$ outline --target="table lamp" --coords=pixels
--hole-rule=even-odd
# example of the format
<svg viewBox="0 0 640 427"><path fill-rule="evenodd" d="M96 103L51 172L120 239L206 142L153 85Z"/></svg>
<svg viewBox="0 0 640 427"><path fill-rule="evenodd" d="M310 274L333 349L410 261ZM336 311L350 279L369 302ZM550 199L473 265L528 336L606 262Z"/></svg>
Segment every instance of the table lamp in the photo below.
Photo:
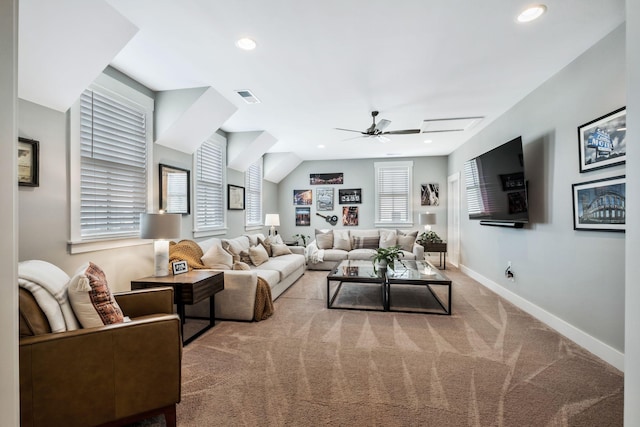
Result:
<svg viewBox="0 0 640 427"><path fill-rule="evenodd" d="M178 238L180 235L180 222L181 214L151 213L140 214L140 237L143 239L154 239L154 269L156 277L165 276L169 274L168 261L169 263L169 239Z"/></svg>
<svg viewBox="0 0 640 427"><path fill-rule="evenodd" d="M419 216L419 224L424 226L425 233L431 230L431 225L437 224L436 223L436 214L427 212L428 213L420 213Z"/></svg>
<svg viewBox="0 0 640 427"><path fill-rule="evenodd" d="M271 226L269 233L269 235L274 235L275 237L275 226L280 226L279 215L280 214L266 214L265 223L266 226Z"/></svg>

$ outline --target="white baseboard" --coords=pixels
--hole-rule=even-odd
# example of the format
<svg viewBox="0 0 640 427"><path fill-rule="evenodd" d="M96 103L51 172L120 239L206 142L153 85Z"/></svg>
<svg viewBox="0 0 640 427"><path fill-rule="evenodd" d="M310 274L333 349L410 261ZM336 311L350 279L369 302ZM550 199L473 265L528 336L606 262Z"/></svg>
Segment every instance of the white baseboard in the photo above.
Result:
<svg viewBox="0 0 640 427"><path fill-rule="evenodd" d="M621 371L624 371L624 354L547 311L485 277L480 274L461 264L460 269L463 273L467 275L516 306L539 320L585 349Z"/></svg>

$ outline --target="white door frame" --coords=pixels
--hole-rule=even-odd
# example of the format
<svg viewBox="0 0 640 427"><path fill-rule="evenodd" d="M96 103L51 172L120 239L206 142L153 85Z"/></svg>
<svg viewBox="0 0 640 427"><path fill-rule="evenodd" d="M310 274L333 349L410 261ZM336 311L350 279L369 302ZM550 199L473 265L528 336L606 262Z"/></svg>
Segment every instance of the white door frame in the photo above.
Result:
<svg viewBox="0 0 640 427"><path fill-rule="evenodd" d="M456 267L459 267L460 249L460 172L456 172L448 177L448 199L447 222L448 226L447 235L448 240L447 249L449 262Z"/></svg>

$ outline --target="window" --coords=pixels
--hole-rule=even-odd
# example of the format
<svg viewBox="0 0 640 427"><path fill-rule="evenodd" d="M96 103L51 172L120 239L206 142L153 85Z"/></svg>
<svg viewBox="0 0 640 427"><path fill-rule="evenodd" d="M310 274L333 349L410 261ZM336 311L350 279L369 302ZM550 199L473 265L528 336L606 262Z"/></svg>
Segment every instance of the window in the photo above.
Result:
<svg viewBox="0 0 640 427"><path fill-rule="evenodd" d="M104 244L108 240L133 238L138 241L140 214L146 212L151 201L148 189L150 182L151 135L153 107L153 100L103 74L94 84L82 93L80 99L71 109L71 146L70 150L71 186L71 253L75 253L126 245L132 243Z"/></svg>
<svg viewBox="0 0 640 427"><path fill-rule="evenodd" d="M246 228L262 227L262 182L263 174L262 170L263 164L262 157L257 162L253 163L248 169L245 174L245 184L246 192L245 196L246 200L245 204Z"/></svg>
<svg viewBox="0 0 640 427"><path fill-rule="evenodd" d="M470 215L483 215L486 211L483 200L482 191L480 183L480 170L481 166L478 159L474 159L465 163L464 168L465 180L467 193L468 211Z"/></svg>
<svg viewBox="0 0 640 427"><path fill-rule="evenodd" d="M226 226L226 212L225 208L226 202L225 181L226 153L226 139L215 133L213 136L203 143L194 156L195 162L194 168L195 172L195 232L194 237L216 234L211 231L222 231Z"/></svg>
<svg viewBox="0 0 640 427"><path fill-rule="evenodd" d="M411 192L412 184L412 170L413 162L409 161L407 162L376 162L374 165L375 172L376 202L376 226L403 225L412 225L412 196Z"/></svg>

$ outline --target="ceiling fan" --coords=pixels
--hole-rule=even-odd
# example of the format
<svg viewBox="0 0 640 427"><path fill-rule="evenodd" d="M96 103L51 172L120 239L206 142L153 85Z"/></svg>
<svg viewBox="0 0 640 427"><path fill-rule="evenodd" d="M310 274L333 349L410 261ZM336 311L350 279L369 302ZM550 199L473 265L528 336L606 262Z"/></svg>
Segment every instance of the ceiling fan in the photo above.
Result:
<svg viewBox="0 0 640 427"><path fill-rule="evenodd" d="M364 131L360 131L351 129L339 128L334 128L341 131L356 132L362 134L362 137L374 137L384 142L390 141L391 140L383 135L404 134L413 134L420 133L421 129L409 129L389 131L385 131L391 122L390 120L382 119L376 124L376 118L380 112L372 110L371 114L372 118L372 125Z"/></svg>

